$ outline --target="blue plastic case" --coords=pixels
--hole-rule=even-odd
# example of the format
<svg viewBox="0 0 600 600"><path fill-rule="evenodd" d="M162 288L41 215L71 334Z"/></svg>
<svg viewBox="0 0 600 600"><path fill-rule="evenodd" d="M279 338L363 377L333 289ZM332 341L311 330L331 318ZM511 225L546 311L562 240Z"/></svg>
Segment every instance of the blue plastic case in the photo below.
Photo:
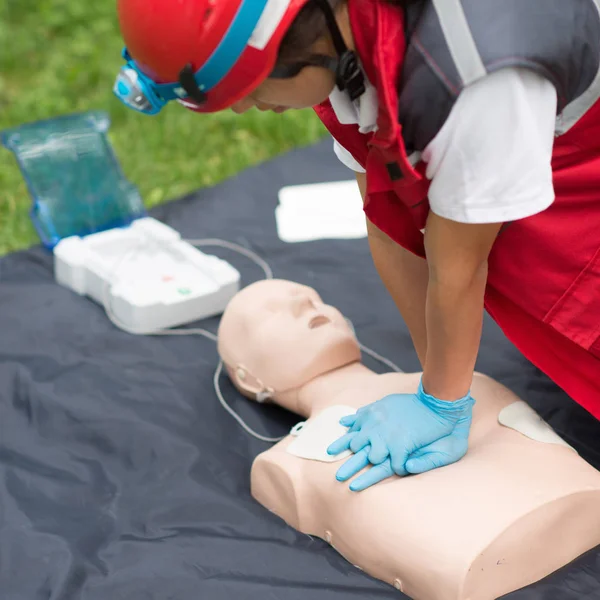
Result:
<svg viewBox="0 0 600 600"><path fill-rule="evenodd" d="M126 226L136 219L147 215L138 188L125 178L107 135L110 124L109 116L105 112L93 111L26 124L0 132L0 139L5 147L14 153L29 190L33 203L30 215L37 232L44 246L52 250L61 239L75 235L82 236L112 228Z"/></svg>

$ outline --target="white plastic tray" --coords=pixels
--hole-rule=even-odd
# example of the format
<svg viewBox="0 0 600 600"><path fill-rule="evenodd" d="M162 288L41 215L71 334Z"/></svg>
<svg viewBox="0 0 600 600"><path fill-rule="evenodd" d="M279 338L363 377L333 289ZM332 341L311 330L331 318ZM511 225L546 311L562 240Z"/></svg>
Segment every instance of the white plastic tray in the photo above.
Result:
<svg viewBox="0 0 600 600"><path fill-rule="evenodd" d="M70 237L60 241L54 250L55 280L79 294L87 296L104 305L108 304L113 315L127 328L141 334L181 325L222 313L230 300L239 291L240 273L224 260L204 253L181 239L179 232L150 217L136 220L130 227L113 229L83 237Z"/></svg>

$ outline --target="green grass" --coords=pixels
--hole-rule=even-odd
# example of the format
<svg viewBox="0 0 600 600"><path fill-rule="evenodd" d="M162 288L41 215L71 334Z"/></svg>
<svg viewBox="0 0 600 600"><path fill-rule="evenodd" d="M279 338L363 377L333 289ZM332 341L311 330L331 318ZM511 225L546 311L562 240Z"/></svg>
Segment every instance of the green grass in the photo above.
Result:
<svg viewBox="0 0 600 600"><path fill-rule="evenodd" d="M112 94L113 81L122 63L120 53L123 44L117 26L114 0L0 0L0 130L24 123L69 113L97 109L108 111L112 122L110 137L128 178L138 186L148 207L173 199L197 188L212 185L251 165L261 162L293 147L312 143L324 135L324 129L312 111L289 112L283 115L265 114L254 110L241 117L228 112L205 116L192 113L178 105L168 106L157 118L140 115L122 106ZM0 146L0 255L39 242L27 215L31 201L12 154Z"/></svg>

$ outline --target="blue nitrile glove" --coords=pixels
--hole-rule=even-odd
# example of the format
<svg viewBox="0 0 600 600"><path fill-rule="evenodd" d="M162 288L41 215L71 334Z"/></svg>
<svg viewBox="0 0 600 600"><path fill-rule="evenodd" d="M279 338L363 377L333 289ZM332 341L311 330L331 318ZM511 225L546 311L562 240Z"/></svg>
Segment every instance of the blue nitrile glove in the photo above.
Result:
<svg viewBox="0 0 600 600"><path fill-rule="evenodd" d="M370 464L375 466L352 482L349 488L353 491L360 491L395 474L400 476L421 473L456 462L464 456L467 450L474 400L470 394L456 401L443 401L425 393L421 382L417 394L393 394L360 409L354 414L341 419L339 423L351 429L328 447L328 453L334 455L349 449L356 454L347 460L337 472L336 476L339 481L346 481Z"/></svg>

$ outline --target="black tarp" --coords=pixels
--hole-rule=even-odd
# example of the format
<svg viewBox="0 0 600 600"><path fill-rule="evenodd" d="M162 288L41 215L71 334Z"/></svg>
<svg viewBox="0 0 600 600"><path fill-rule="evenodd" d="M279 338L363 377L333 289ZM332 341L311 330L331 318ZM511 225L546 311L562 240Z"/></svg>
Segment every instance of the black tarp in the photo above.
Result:
<svg viewBox="0 0 600 600"><path fill-rule="evenodd" d="M270 600L400 598L404 595L352 567L324 542L295 532L250 498L249 474L253 458L268 446L248 436L220 406L211 387L217 356L213 342L199 337L137 337L115 329L99 306L53 283L52 257L39 247L0 259L0 600ZM212 189L202 191L156 210L153 215L178 229L185 237L221 237L255 250L270 263L276 276L310 284L351 319L362 342L388 356L407 371L419 369L407 332L373 268L366 241L322 241L289 245L277 239L274 217L278 191L282 185L348 179L350 173L336 161L328 141L252 169ZM530 404L586 458L600 468L600 424L572 402L515 350L488 319L478 369L506 384ZM600 597L600 548L542 582L508 596L512 600L580 600ZM224 394L250 425L267 435L283 435L298 419L280 409L255 405L237 395L224 377ZM214 252L240 268L244 285L262 276L258 268L244 258L216 248ZM216 332L217 319L202 324Z"/></svg>

